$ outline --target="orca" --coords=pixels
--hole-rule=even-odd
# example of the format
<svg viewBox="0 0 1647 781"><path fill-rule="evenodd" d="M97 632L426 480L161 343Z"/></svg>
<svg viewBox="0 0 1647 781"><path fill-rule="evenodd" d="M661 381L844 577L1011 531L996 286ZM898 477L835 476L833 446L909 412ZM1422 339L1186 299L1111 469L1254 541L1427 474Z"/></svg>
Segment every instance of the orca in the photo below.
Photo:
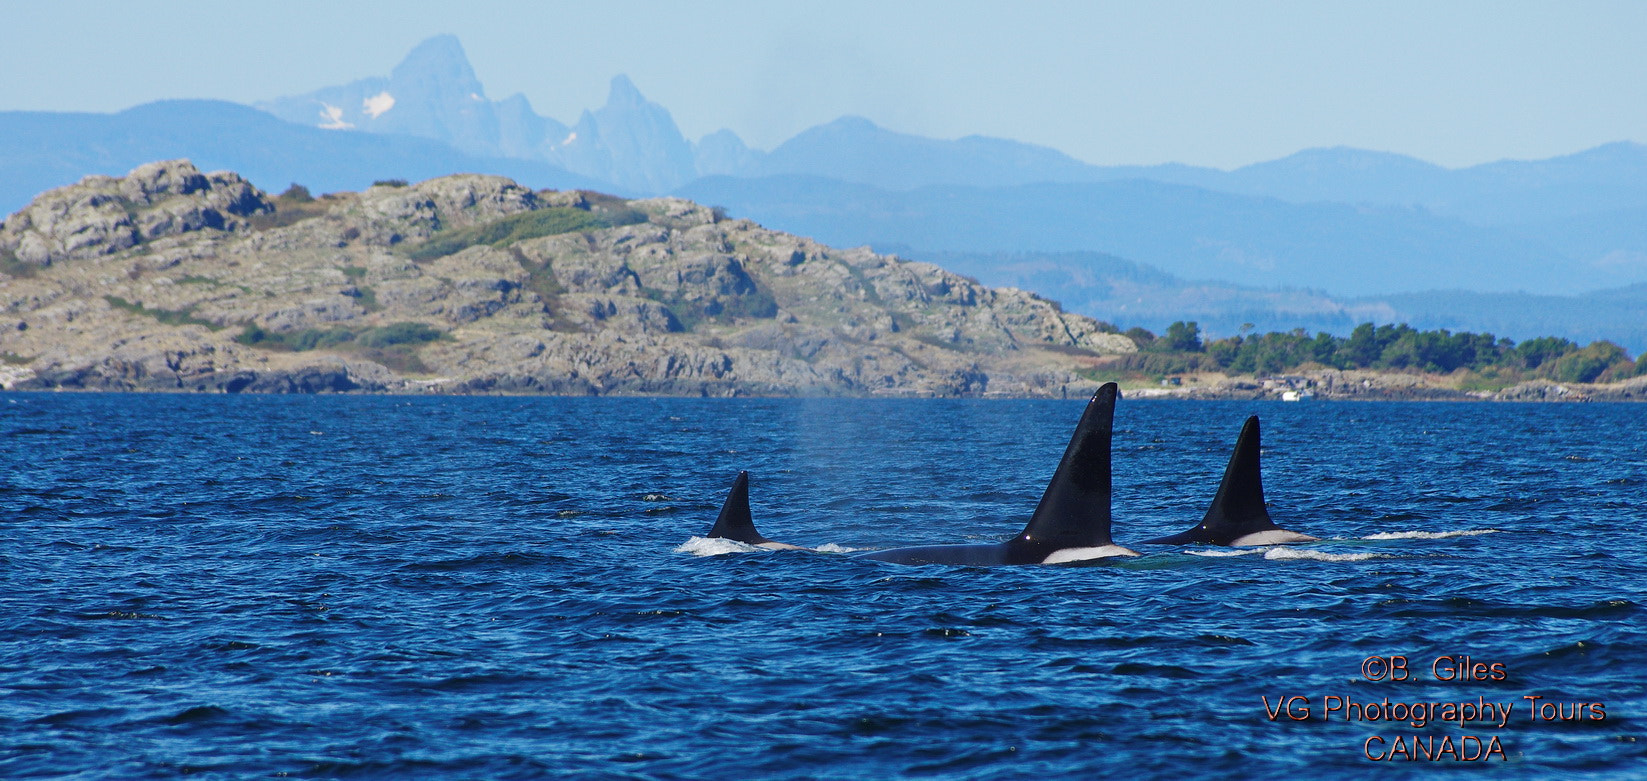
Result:
<svg viewBox="0 0 1647 781"><path fill-rule="evenodd" d="M1313 541L1319 538L1282 529L1274 523L1266 508L1260 470L1260 428L1258 416L1253 415L1246 420L1215 496L1202 521L1193 528L1177 534L1146 540L1143 544L1169 545L1194 543L1224 546L1251 546Z"/></svg>
<svg viewBox="0 0 1647 781"><path fill-rule="evenodd" d="M803 547L775 541L762 536L754 525L748 499L748 471L740 471L723 504L714 526L706 536L710 538L723 538L757 547L775 550L808 550Z"/></svg>
<svg viewBox="0 0 1647 781"><path fill-rule="evenodd" d="M1029 522L1018 536L1001 543L923 546L888 549L857 554L858 558L901 564L1008 565L1064 563L1115 556L1135 556L1139 554L1111 542L1111 447L1114 407L1119 392L1115 383L1106 383L1095 394L1084 411L1065 453Z"/></svg>

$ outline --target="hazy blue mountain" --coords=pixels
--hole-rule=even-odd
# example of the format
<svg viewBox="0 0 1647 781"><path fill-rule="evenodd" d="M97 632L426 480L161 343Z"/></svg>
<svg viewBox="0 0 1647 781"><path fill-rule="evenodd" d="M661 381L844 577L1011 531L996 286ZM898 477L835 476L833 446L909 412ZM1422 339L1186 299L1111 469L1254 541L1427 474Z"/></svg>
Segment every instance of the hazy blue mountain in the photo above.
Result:
<svg viewBox="0 0 1647 781"><path fill-rule="evenodd" d="M166 101L142 105L114 114L38 112L0 112L0 215L13 213L45 190L72 183L89 174L121 175L141 164L157 160L189 157L202 170L230 169L239 172L260 187L277 193L295 181L316 192L363 189L376 180L398 178L415 181L460 172L501 174L533 187L615 190L613 186L537 161L469 156L438 142L408 136L336 132L289 123L243 105L216 101Z"/></svg>
<svg viewBox="0 0 1647 781"><path fill-rule="evenodd" d="M1580 262L1593 265L1616 265L1620 257L1647 257L1636 210L1647 209L1647 146L1621 142L1550 160L1496 162L1453 171L1407 156L1344 147L1305 150L1290 156L1229 171L1181 165L1099 167L1086 164L1053 150L1006 140L969 137L949 142L887 131L862 118L847 117L808 130L745 165L700 166L700 173L753 177L788 175L817 177L893 190L911 190L932 185L1005 186L1040 183L1088 183L1145 180L1238 195L1273 198L1296 204L1326 203L1420 212L1524 235ZM1610 285L1628 281L1636 271L1592 281Z"/></svg>
<svg viewBox="0 0 1647 781"><path fill-rule="evenodd" d="M1314 290L1264 288L1185 280L1147 265L1106 254L1086 252L925 252L902 247L876 246L877 250L928 262L974 277L986 285L1018 287L1061 302L1066 310L1103 319L1124 328L1140 326L1161 334L1174 320L1196 321L1208 336L1225 338L1249 328L1259 333L1301 329L1347 335L1357 323L1408 323L1418 328L1491 333L1519 340L1555 334L1582 343L1609 339L1636 354L1647 350L1647 284L1569 296L1441 291L1358 298L1336 298Z"/></svg>
<svg viewBox="0 0 1647 781"><path fill-rule="evenodd" d="M936 140L887 130L862 117L846 117L804 131L761 157L751 169L735 173L746 176L799 175L821 176L890 189L906 189L937 184L995 186L1054 181L1091 181L1102 177L1103 172L1053 149L1007 140L972 135L955 141Z"/></svg>
<svg viewBox="0 0 1647 781"><path fill-rule="evenodd" d="M1449 288L1508 292L1520 289L1577 293L1620 281L1526 238L1417 210L1324 203L1301 204L1140 180L986 188L950 186L896 191L823 179L791 176L756 179L704 178L678 191L698 202L716 204L775 228L815 237L831 245L903 245L926 251L1105 251L1149 264L1183 278L1266 287L1314 288L1348 296ZM1647 281L1646 274L1626 282Z"/></svg>
<svg viewBox="0 0 1647 781"><path fill-rule="evenodd" d="M673 189L696 177L692 146L683 137L668 111L658 104L646 100L626 76L619 75L612 80L606 105L592 112L585 111L567 137L548 158L571 170L615 183L635 192L658 193Z"/></svg>
<svg viewBox="0 0 1647 781"><path fill-rule="evenodd" d="M514 158L537 159L544 156L544 150L550 149L569 132L564 125L551 119L540 116L534 112L525 96L518 93L493 104L499 130L494 154Z"/></svg>
<svg viewBox="0 0 1647 781"><path fill-rule="evenodd" d="M1328 201L1381 206L1415 206L1437 214L1527 237L1604 273L1594 281L1603 284L1623 284L1640 279L1647 268L1647 231L1641 218L1647 211L1647 145L1619 142L1561 157L1535 161L1500 161L1453 171L1406 157L1351 149L1307 150L1277 161L1248 166L1223 175L1199 175L1190 184L1228 192L1273 197L1297 203Z"/></svg>
<svg viewBox="0 0 1647 781"><path fill-rule="evenodd" d="M1463 291L1437 291L1386 296L1381 299L1397 313L1400 320L1419 328L1484 331L1519 341L1540 336L1560 336L1584 344L1598 340L1612 341L1636 355L1647 350L1647 284L1639 284L1573 296L1560 296L1520 293L1498 294Z"/></svg>
<svg viewBox="0 0 1647 781"><path fill-rule="evenodd" d="M1343 147L1305 150L1281 159L1247 166L1226 173L1203 168L1179 172L1140 170L1141 177L1187 184L1238 194L1267 196L1295 202L1331 202L1424 207L1434 212L1485 225L1508 225L1631 207L1647 207L1647 145L1619 142L1561 157L1534 161L1502 161L1451 170L1405 156Z"/></svg>
<svg viewBox="0 0 1647 781"><path fill-rule="evenodd" d="M1578 264L1562 288L1627 284L1647 275L1647 241L1638 216L1647 208L1647 146L1622 142L1548 160L1499 162L1451 170L1407 156L1345 147L1313 149L1229 171L1184 165L1092 166L1050 148L979 136L943 141L890 131L860 117L845 117L804 131L769 152L751 149L726 129L689 144L663 106L646 100L625 76L615 77L605 106L584 113L573 128L535 113L522 95L490 102L456 38L445 34L421 43L390 74L259 105L285 119L317 127L412 135L438 140L477 156L522 158L550 163L636 194L672 191L699 177L814 177L899 192L934 186L1006 187L1050 183L1098 184L1142 180L1235 195L1276 199L1296 205L1340 204L1381 213L1366 229L1389 237L1427 235L1427 240L1390 247L1395 263L1458 259L1437 271L1448 283L1473 284L1475 250L1443 251L1442 233L1459 233L1436 222L1461 221L1492 230L1462 240L1483 252L1515 235L1535 245L1511 252L1494 276L1506 287L1544 288L1548 276L1519 275L1520 260L1553 252ZM1285 260L1287 253L1261 252L1250 242L1220 245L1225 262ZM1142 239L1129 243L1067 246L1153 258L1149 252L1182 251L1180 246L1141 250ZM1366 264L1373 258L1354 255L1345 262ZM784 210L784 204L766 204L760 210ZM1002 244L994 234L984 237L992 247ZM1171 216L1150 214L1152 225ZM1118 234L1089 232L1091 238ZM1305 234L1319 226L1300 225Z"/></svg>
<svg viewBox="0 0 1647 781"><path fill-rule="evenodd" d="M257 104L259 108L291 122L331 130L410 135L440 141L466 153L484 157L512 157L550 163L594 179L612 182L631 193L661 193L697 176L692 147L682 136L667 109L645 99L626 76L614 77L606 105L593 111L585 111L574 128L535 113L525 97L517 94L499 102L489 101L456 36L440 35L420 43L386 78L375 77Z"/></svg>
<svg viewBox="0 0 1647 781"><path fill-rule="evenodd" d="M730 175L743 175L755 168L763 154L746 146L736 134L727 128L705 136L693 145L695 168L699 176Z"/></svg>
<svg viewBox="0 0 1647 781"><path fill-rule="evenodd" d="M566 136L565 126L534 114L523 96L514 96L500 104L488 100L456 36L440 35L420 43L386 78L375 77L257 104L259 108L288 121L326 129L409 135L441 141L465 153L483 156L515 156L541 159L544 146Z"/></svg>
<svg viewBox="0 0 1647 781"><path fill-rule="evenodd" d="M1351 304L1317 291L1294 289L1266 289L1221 283L1188 281L1148 265L1101 253L1083 252L926 252L901 248L895 251L904 258L927 261L975 278L988 285L1019 287L1059 301L1067 311L1085 314L1104 313L1102 318L1123 328L1140 326L1159 334L1173 321L1196 321L1208 336L1220 337L1238 334L1248 325L1259 332L1289 331L1295 328L1345 334L1361 321L1391 322L1397 314L1390 307L1374 302Z"/></svg>
<svg viewBox="0 0 1647 781"><path fill-rule="evenodd" d="M1343 147L1326 149L1307 149L1277 160L1245 166L1221 177L1212 177L1195 184L1243 194L1267 196L1298 203L1327 201L1357 204L1364 203L1405 206L1432 203L1436 193L1446 190L1452 171L1408 156Z"/></svg>
<svg viewBox="0 0 1647 781"><path fill-rule="evenodd" d="M1565 156L1535 161L1501 161L1458 170L1466 184L1457 204L1445 210L1484 224L1510 225L1617 210L1647 208L1647 145L1629 142L1616 142Z"/></svg>
<svg viewBox="0 0 1647 781"><path fill-rule="evenodd" d="M1512 225L1508 229L1531 240L1561 249L1572 257L1591 258L1591 262L1602 274L1614 278L1620 285L1647 275L1647 206L1551 218Z"/></svg>

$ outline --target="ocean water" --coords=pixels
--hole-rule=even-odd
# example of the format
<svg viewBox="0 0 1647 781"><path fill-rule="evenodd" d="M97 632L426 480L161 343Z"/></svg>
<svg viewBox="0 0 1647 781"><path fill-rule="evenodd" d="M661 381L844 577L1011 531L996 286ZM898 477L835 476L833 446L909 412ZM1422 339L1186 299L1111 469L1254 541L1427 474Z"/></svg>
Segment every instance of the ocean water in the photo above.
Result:
<svg viewBox="0 0 1647 781"><path fill-rule="evenodd" d="M1204 512L1245 415L1262 415L1267 495L1278 523L1325 540L1274 549L1142 548L1145 557L1060 567L907 567L854 559L846 551L911 544L1003 540L1026 521L1081 412L1081 401L751 400L0 394L0 778L346 777L351 778L798 778L1393 777L1476 768L1514 777L1647 776L1647 406L1120 401L1115 439L1115 539L1124 544L1189 527ZM836 552L713 551L700 541L738 469L751 470L754 516L766 536ZM1510 704L1507 721L1370 721L1420 703ZM1419 736L1489 760L1372 760Z"/></svg>

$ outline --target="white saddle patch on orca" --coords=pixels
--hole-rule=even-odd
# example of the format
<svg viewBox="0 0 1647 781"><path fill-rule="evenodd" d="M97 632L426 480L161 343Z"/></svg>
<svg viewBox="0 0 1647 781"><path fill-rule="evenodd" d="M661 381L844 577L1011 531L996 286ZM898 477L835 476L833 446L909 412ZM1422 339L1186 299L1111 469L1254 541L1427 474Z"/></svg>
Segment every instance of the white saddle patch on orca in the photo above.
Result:
<svg viewBox="0 0 1647 781"><path fill-rule="evenodd" d="M1140 556L1137 552L1118 545L1061 549L1053 552L1043 560L1043 564L1058 564L1112 557L1131 557Z"/></svg>
<svg viewBox="0 0 1647 781"><path fill-rule="evenodd" d="M812 550L812 549L801 546L775 541L766 541L768 542L755 543L754 547L770 550Z"/></svg>
<svg viewBox="0 0 1647 781"><path fill-rule="evenodd" d="M1316 541L1320 538L1283 529L1272 529L1247 534L1232 540L1228 545L1238 547L1262 546Z"/></svg>

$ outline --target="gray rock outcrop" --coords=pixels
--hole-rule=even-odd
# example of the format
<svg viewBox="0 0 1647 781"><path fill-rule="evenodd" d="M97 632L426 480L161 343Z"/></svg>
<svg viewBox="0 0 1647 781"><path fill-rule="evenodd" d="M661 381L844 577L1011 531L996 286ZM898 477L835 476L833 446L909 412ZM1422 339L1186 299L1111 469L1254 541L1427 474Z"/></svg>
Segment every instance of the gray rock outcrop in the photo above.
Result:
<svg viewBox="0 0 1647 781"><path fill-rule="evenodd" d="M406 186L384 185L301 203L269 198L232 173L202 174L184 160L143 166L124 178L96 177L45 194L0 227L0 244L17 258L0 277L0 380L10 387L121 390L321 392L346 391L738 395L742 394L1077 395L1096 387L1095 370L1105 355L1134 351L1132 342L1098 321L1062 312L1054 303L1015 289L992 289L939 268L858 249L838 250L674 198L626 202L592 193L535 192L497 176L455 175ZM446 242L439 253L420 252L427 242Z"/></svg>
<svg viewBox="0 0 1647 781"><path fill-rule="evenodd" d="M121 178L89 175L78 183L47 192L0 224L0 255L9 254L21 262L44 266L65 260L90 258L117 253L154 239L210 229L230 232L241 231L249 226L247 218L274 210L267 196L233 172L202 173L186 159L145 164Z"/></svg>

